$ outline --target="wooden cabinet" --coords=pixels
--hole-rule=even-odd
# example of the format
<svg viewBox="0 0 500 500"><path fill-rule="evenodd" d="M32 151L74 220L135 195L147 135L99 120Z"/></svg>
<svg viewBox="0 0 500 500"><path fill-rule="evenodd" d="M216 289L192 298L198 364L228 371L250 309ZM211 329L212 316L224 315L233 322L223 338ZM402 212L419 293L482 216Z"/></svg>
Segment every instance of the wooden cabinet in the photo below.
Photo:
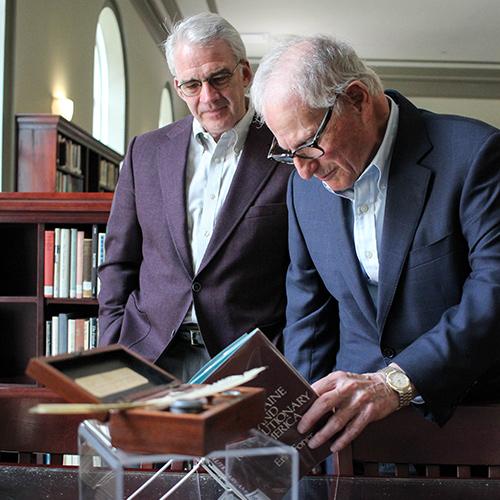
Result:
<svg viewBox="0 0 500 500"><path fill-rule="evenodd" d="M119 171L119 165L123 157L94 138L82 129L58 115L38 114L21 114L16 116L16 149L17 192L97 192L114 191Z"/></svg>
<svg viewBox="0 0 500 500"><path fill-rule="evenodd" d="M45 321L53 315L63 312L72 312L89 316L96 316L98 311L98 299L80 299L44 298L44 230L59 227L76 227L89 235L93 224L97 224L104 232L111 206L112 193L0 193L0 232L1 236L0 259L0 383L34 383L24 373L28 361L31 357L44 355L45 343Z"/></svg>

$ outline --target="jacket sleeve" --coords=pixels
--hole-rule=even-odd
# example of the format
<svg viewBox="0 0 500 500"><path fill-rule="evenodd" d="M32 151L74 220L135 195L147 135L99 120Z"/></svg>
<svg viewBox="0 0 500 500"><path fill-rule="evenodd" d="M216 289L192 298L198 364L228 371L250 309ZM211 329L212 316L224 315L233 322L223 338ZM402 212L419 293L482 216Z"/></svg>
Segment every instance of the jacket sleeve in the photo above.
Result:
<svg viewBox="0 0 500 500"><path fill-rule="evenodd" d="M285 356L306 379L311 383L323 377L333 370L338 346L338 308L336 300L329 294L311 259L296 216L296 210L294 196L294 178L298 175L294 172L290 178L288 186L287 201L289 216L289 240L290 262L286 278L287 306L286 314L287 324L284 333L284 350Z"/></svg>
<svg viewBox="0 0 500 500"><path fill-rule="evenodd" d="M125 307L132 293L138 288L139 278L139 271L142 260L142 232L137 218L133 163L135 138L130 144L121 170L107 226L105 262L99 267L99 277L101 281L101 286L99 296L99 315L100 345L106 345L118 342L122 325Z"/></svg>

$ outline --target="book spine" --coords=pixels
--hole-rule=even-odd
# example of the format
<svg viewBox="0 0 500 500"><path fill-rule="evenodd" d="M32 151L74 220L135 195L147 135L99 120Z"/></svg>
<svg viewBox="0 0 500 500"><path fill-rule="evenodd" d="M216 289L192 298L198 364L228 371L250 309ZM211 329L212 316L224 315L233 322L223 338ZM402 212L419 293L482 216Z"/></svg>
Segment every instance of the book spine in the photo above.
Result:
<svg viewBox="0 0 500 500"><path fill-rule="evenodd" d="M105 243L106 233L98 233L98 252L97 271L99 270L99 266L100 266L104 263L105 259ZM97 295L99 294L101 285L100 279L98 273L97 274Z"/></svg>
<svg viewBox="0 0 500 500"><path fill-rule="evenodd" d="M75 319L70 318L69 320L68 318L68 325L67 334L68 338L67 345L67 353L71 353L76 351L76 326Z"/></svg>
<svg viewBox="0 0 500 500"><path fill-rule="evenodd" d="M44 297L50 298L53 297L54 289L54 236L55 238L54 230L46 230L44 234Z"/></svg>
<svg viewBox="0 0 500 500"><path fill-rule="evenodd" d="M77 236L77 245L76 276L76 298L83 298L83 253L84 231L78 231Z"/></svg>
<svg viewBox="0 0 500 500"><path fill-rule="evenodd" d="M97 297L97 277L98 255L98 228L97 224L92 224L92 258L91 279L91 283L92 297Z"/></svg>
<svg viewBox="0 0 500 500"><path fill-rule="evenodd" d="M54 286L53 291L53 297L56 298L60 297L59 292L59 287L60 265L60 256L61 228L55 228L54 233L54 271L53 282Z"/></svg>
<svg viewBox="0 0 500 500"><path fill-rule="evenodd" d="M98 346L98 330L97 319L96 317L93 317L89 318L89 348L92 349Z"/></svg>
<svg viewBox="0 0 500 500"><path fill-rule="evenodd" d="M52 321L50 320L46 320L45 325L46 326L45 331L45 356L50 356L52 353Z"/></svg>
<svg viewBox="0 0 500 500"><path fill-rule="evenodd" d="M85 349L85 319L79 318L74 320L75 324L75 351L81 351Z"/></svg>
<svg viewBox="0 0 500 500"><path fill-rule="evenodd" d="M69 228L61 228L60 262L59 287L59 298L69 298L70 269L70 232Z"/></svg>
<svg viewBox="0 0 500 500"><path fill-rule="evenodd" d="M58 345L58 353L60 354L68 352L68 313L59 313L59 322Z"/></svg>
<svg viewBox="0 0 500 500"><path fill-rule="evenodd" d="M75 228L71 228L70 231L70 274L69 297L72 298L76 298L77 267L77 246L78 230Z"/></svg>
<svg viewBox="0 0 500 500"><path fill-rule="evenodd" d="M55 355L59 354L59 317L57 316L52 316L52 323L51 338L52 336L51 345L51 355Z"/></svg>
<svg viewBox="0 0 500 500"><path fill-rule="evenodd" d="M83 244L83 264L82 287L82 298L92 298L92 283L91 279L92 267L92 240L89 238L85 238Z"/></svg>

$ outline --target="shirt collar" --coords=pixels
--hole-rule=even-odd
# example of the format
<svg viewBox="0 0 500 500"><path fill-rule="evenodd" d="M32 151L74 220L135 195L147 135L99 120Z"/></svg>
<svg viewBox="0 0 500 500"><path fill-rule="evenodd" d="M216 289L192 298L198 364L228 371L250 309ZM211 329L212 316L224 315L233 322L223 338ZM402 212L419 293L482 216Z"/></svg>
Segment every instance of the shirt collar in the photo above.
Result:
<svg viewBox="0 0 500 500"><path fill-rule="evenodd" d="M378 175L377 184L379 191L385 189L387 182L388 172L398 128L399 114L399 109L396 103L390 96L386 95L390 105L390 113L386 129L383 140L370 164L362 173L356 181L354 185L371 175L374 175L374 171ZM334 194L351 199L353 198L353 187L342 191L334 191L323 181L324 187L329 191Z"/></svg>
<svg viewBox="0 0 500 500"><path fill-rule="evenodd" d="M217 144L208 132L206 132L201 124L197 119L193 119L192 131L193 137L200 146L205 150L213 151L218 143L226 149L232 148L235 154L239 154L244 146L250 125L253 119L255 112L253 107L249 105L247 112L235 126L222 134Z"/></svg>

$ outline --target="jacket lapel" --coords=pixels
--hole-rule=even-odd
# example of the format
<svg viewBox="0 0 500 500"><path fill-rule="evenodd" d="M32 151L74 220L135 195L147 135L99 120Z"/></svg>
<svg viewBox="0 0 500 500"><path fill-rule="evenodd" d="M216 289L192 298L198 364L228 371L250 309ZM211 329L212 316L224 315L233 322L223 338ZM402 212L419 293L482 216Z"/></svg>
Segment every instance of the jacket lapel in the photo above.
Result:
<svg viewBox="0 0 500 500"><path fill-rule="evenodd" d="M193 277L193 269L191 252L188 237L186 210L185 172L192 127L192 116L180 121L176 128L170 131L166 140L159 146L158 157L161 187L166 216L170 233L180 260L189 276Z"/></svg>
<svg viewBox="0 0 500 500"><path fill-rule="evenodd" d="M320 209L317 215L322 214L321 217L325 217L323 227L332 227L332 232L328 231L323 232L325 236L332 240L324 243L325 245L332 244L334 245L328 255L335 255L338 260L336 267L341 270L343 276L351 291L353 296L359 304L361 310L365 312L370 322L374 324L376 313L374 305L368 290L364 276L356 254L351 227L345 222L352 219L352 207L350 202L342 197L330 194L322 185L319 190ZM331 234L335 235L334 239L329 238Z"/></svg>
<svg viewBox="0 0 500 500"><path fill-rule="evenodd" d="M424 207L431 174L430 170L418 163L432 148L423 122L418 111L412 104L397 93L390 93L400 107L400 116L397 136L390 167L380 259L377 326L382 333L390 309L392 305L400 277Z"/></svg>
<svg viewBox="0 0 500 500"><path fill-rule="evenodd" d="M266 154L272 139L271 132L265 127L252 122L243 150L226 199L221 209L211 238L197 273L201 273L224 243L242 218L272 174L279 164L266 158Z"/></svg>

